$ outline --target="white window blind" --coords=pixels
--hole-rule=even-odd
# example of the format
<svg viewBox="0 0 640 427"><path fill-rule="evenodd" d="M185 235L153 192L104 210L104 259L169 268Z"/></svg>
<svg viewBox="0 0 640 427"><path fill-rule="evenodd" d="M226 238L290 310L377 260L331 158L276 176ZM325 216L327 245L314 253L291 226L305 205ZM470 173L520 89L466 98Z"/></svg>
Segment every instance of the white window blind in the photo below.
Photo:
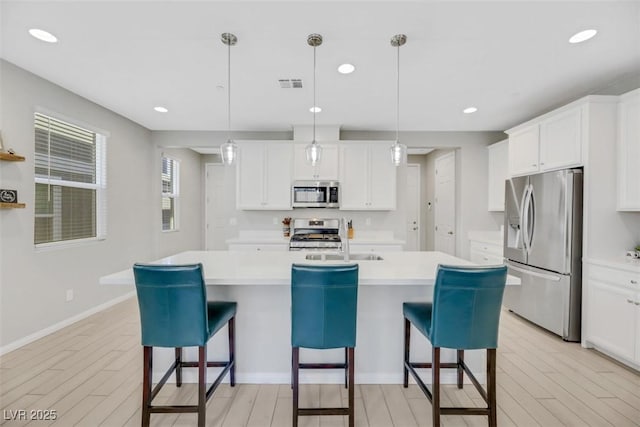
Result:
<svg viewBox="0 0 640 427"><path fill-rule="evenodd" d="M162 231L178 230L178 207L179 185L179 161L163 156L162 159L162 171L161 175L162 183Z"/></svg>
<svg viewBox="0 0 640 427"><path fill-rule="evenodd" d="M36 113L34 117L35 135L35 223L34 243L37 245L83 239L100 239L106 237L106 136L42 114Z"/></svg>

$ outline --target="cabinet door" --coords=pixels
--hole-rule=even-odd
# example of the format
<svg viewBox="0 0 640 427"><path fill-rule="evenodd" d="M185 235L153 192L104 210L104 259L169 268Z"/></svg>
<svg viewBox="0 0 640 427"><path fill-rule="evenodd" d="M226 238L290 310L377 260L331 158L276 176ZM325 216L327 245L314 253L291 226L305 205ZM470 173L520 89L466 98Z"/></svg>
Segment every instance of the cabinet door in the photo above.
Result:
<svg viewBox="0 0 640 427"><path fill-rule="evenodd" d="M582 108L577 108L569 111L562 112L540 123L540 170L550 170L573 166L580 166L582 162L582 133L581 118Z"/></svg>
<svg viewBox="0 0 640 427"><path fill-rule="evenodd" d="M508 141L506 140L493 144L488 147L488 211L504 211L505 197L505 182L508 177Z"/></svg>
<svg viewBox="0 0 640 427"><path fill-rule="evenodd" d="M291 210L291 192L293 165L293 147L291 143L268 143L265 147L265 173L264 177L265 189L265 201L264 208L272 210Z"/></svg>
<svg viewBox="0 0 640 427"><path fill-rule="evenodd" d="M387 144L383 143L372 143L369 147L370 156L369 169L369 200L367 208L373 210L396 210L396 182L397 168L391 161L390 147L391 143Z"/></svg>
<svg viewBox="0 0 640 427"><path fill-rule="evenodd" d="M521 175L537 172L539 168L539 128L537 124L510 135L509 140L508 154L509 162L509 171L512 176Z"/></svg>
<svg viewBox="0 0 640 427"><path fill-rule="evenodd" d="M618 286L608 284L600 280L588 278L588 300L586 317L588 322L587 335L587 340L596 345L628 360L632 360L635 356L636 336L636 325L638 308L634 305L635 292Z"/></svg>
<svg viewBox="0 0 640 427"><path fill-rule="evenodd" d="M243 143L239 145L239 154L237 168L237 188L236 201L237 209L263 209L266 202L264 198L264 189L265 183L263 178L265 171L264 144L260 143Z"/></svg>
<svg viewBox="0 0 640 427"><path fill-rule="evenodd" d="M623 97L618 107L618 136L617 140L618 178L617 184L618 190L618 210L640 211L640 90L636 90L631 93Z"/></svg>
<svg viewBox="0 0 640 427"><path fill-rule="evenodd" d="M321 144L322 150L322 157L320 163L315 166L310 165L306 160L306 156L305 149L307 144L294 143L294 180L311 180L334 181L338 179L338 149L337 144Z"/></svg>
<svg viewBox="0 0 640 427"><path fill-rule="evenodd" d="M363 210L368 208L369 198L368 192L370 179L368 170L369 156L368 145L361 143L343 143L340 148L340 167L341 199L340 210Z"/></svg>

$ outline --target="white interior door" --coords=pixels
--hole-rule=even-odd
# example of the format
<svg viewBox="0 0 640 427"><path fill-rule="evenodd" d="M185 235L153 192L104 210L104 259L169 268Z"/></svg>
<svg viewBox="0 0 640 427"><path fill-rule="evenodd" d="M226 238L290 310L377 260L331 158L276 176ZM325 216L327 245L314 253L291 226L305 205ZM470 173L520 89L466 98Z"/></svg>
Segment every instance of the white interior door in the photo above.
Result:
<svg viewBox="0 0 640 427"><path fill-rule="evenodd" d="M230 226L224 208L230 204L229 197L234 197L229 191L229 174L235 173L235 169L221 164L206 164L206 186L205 190L206 194L205 205L205 246L206 250L226 250L227 246L225 241L229 236L229 230Z"/></svg>
<svg viewBox="0 0 640 427"><path fill-rule="evenodd" d="M405 250L410 251L417 251L421 250L421 241L420 206L420 164L407 164L407 178L406 187L407 193L406 210L407 220L406 243Z"/></svg>
<svg viewBox="0 0 640 427"><path fill-rule="evenodd" d="M455 255L455 156L455 152L453 151L435 159L435 211L434 215L435 221L435 250Z"/></svg>

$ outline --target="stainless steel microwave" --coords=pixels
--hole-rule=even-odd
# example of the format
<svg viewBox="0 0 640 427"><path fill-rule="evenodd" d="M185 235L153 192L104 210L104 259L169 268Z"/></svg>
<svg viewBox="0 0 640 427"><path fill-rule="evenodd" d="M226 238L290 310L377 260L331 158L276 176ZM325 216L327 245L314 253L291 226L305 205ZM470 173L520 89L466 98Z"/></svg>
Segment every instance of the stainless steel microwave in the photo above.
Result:
<svg viewBox="0 0 640 427"><path fill-rule="evenodd" d="M292 206L295 208L338 208L340 197L339 183L335 181L295 181L292 186Z"/></svg>

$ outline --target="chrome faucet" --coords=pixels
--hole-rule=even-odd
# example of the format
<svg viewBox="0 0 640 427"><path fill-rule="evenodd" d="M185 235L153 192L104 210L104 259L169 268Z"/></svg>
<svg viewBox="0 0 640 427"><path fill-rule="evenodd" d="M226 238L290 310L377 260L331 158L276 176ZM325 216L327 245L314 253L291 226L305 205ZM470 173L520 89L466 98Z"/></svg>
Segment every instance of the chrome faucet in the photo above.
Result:
<svg viewBox="0 0 640 427"><path fill-rule="evenodd" d="M348 224L347 219L343 217L341 220L341 227L343 234L343 238L341 246L341 250L343 253L345 263L350 261L350 253L348 233Z"/></svg>

